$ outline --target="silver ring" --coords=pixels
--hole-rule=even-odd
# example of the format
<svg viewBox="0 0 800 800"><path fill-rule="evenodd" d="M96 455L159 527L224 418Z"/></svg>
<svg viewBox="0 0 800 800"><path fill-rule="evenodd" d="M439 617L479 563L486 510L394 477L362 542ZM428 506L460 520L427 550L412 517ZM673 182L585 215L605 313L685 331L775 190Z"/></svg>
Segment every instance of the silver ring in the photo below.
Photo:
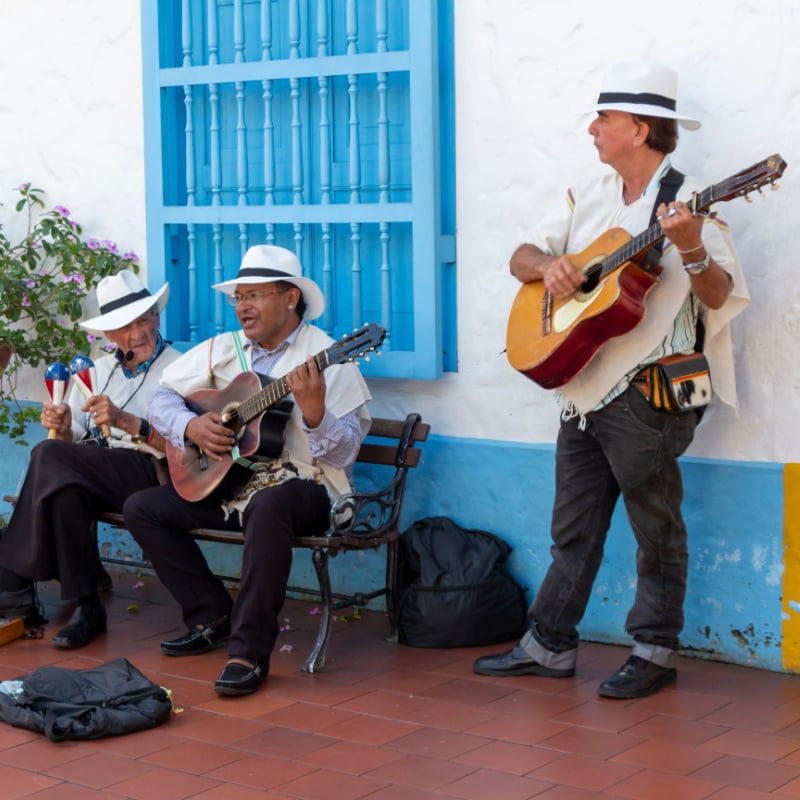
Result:
<svg viewBox="0 0 800 800"><path fill-rule="evenodd" d="M678 212L676 208L671 208L668 213L668 216L675 216Z"/></svg>

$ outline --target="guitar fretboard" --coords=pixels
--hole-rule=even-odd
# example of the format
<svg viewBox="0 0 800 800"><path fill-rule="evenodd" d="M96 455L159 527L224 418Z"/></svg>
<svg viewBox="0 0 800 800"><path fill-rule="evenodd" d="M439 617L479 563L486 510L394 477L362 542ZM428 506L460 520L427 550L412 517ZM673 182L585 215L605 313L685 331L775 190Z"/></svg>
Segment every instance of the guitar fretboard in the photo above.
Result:
<svg viewBox="0 0 800 800"><path fill-rule="evenodd" d="M271 382L260 391L241 403L238 407L235 414L240 425L246 424L290 393L285 376ZM330 365L329 356L326 350L312 357L318 370L322 371Z"/></svg>
<svg viewBox="0 0 800 800"><path fill-rule="evenodd" d="M628 241L621 247L612 253L599 265L600 269L599 276L601 280L620 266L636 258L654 246L665 237L659 222L655 222L644 231ZM694 193L688 204L695 214L702 213L714 202L714 186L699 192ZM648 271L652 269L646 263L641 266Z"/></svg>

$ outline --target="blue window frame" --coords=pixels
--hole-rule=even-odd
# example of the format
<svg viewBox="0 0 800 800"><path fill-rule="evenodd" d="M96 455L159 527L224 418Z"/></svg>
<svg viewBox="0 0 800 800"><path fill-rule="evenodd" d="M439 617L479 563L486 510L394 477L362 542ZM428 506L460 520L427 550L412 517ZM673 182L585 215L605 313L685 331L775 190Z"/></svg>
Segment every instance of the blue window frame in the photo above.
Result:
<svg viewBox="0 0 800 800"><path fill-rule="evenodd" d="M251 245L270 242L292 249L326 295L326 313L317 323L337 339L365 322L377 322L388 330L381 357L361 366L367 375L430 378L456 368L454 98L451 0L142 0L148 276L154 286L169 280L173 292L164 323L167 337L186 346L238 325L232 309L210 285L235 276L242 254Z"/></svg>

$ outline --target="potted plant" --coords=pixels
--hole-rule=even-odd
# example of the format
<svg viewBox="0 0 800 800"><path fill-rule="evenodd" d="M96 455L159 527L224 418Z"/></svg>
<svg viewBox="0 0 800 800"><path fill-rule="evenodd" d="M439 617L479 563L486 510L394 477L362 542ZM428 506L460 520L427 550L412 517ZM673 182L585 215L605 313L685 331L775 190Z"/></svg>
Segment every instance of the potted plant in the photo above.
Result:
<svg viewBox="0 0 800 800"><path fill-rule="evenodd" d="M75 354L89 352L96 339L77 324L84 312L84 300L102 278L123 268L138 272L138 258L134 252L120 253L114 241L83 238L81 226L70 218L70 211L60 204L46 211L42 190L25 183L17 188L20 197L15 206L17 228L22 228L22 235L11 242L0 217L0 369L0 433L24 445L25 424L39 419L40 410L36 405L22 404L16 393L18 372L24 368L46 367L49 363L60 361L68 364Z"/></svg>

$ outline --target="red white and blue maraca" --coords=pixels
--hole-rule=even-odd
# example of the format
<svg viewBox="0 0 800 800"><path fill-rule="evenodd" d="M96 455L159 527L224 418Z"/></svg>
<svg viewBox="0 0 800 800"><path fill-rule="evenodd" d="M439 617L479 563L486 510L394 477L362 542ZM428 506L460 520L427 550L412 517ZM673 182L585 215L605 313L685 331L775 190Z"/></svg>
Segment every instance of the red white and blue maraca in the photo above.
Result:
<svg viewBox="0 0 800 800"><path fill-rule="evenodd" d="M78 354L73 357L70 363L70 369L74 383L86 400L94 395L97 381L96 374L96 369L92 360L88 357L84 355ZM111 434L108 425L101 425L102 434L107 437Z"/></svg>
<svg viewBox="0 0 800 800"><path fill-rule="evenodd" d="M62 404L65 398L70 378L70 373L68 367L64 364L60 362L54 362L47 366L45 373L45 382L51 401L56 405ZM56 434L56 429L49 429L48 434L48 438L55 438Z"/></svg>

